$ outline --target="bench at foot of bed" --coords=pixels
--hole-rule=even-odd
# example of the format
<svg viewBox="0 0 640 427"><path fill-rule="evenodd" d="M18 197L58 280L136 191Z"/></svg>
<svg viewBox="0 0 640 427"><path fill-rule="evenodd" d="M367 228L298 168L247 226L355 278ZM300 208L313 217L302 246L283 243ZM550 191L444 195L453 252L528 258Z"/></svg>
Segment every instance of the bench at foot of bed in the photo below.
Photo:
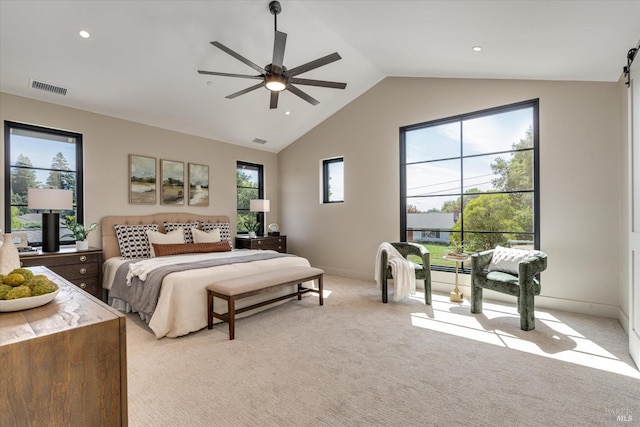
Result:
<svg viewBox="0 0 640 427"><path fill-rule="evenodd" d="M229 339L234 340L235 316L243 312L296 296L300 300L303 294L309 292L317 292L319 296L319 305L323 305L323 270L312 267L291 267L282 270L278 270L214 282L207 286L208 314L208 329L212 329L214 317L228 323L229 327ZM297 290L292 293L238 309L235 308L235 301L244 298L274 290L282 286L297 285ZM214 311L214 296L227 301L227 313L219 314ZM301 283L318 279L318 289L304 288Z"/></svg>

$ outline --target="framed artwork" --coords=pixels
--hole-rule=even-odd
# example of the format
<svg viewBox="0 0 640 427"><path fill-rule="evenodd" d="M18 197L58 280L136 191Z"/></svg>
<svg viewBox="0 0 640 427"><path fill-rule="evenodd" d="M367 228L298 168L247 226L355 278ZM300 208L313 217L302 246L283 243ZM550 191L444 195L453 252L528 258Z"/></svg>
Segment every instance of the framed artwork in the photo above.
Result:
<svg viewBox="0 0 640 427"><path fill-rule="evenodd" d="M142 156L130 154L129 157L129 202L132 204L156 204L157 184L156 159L153 157Z"/></svg>
<svg viewBox="0 0 640 427"><path fill-rule="evenodd" d="M184 177L184 163L182 162L161 159L161 175L162 179L161 196L161 203L168 205L184 205L184 192L185 188Z"/></svg>
<svg viewBox="0 0 640 427"><path fill-rule="evenodd" d="M188 171L189 205L194 206L209 206L209 166L190 163L188 165Z"/></svg>

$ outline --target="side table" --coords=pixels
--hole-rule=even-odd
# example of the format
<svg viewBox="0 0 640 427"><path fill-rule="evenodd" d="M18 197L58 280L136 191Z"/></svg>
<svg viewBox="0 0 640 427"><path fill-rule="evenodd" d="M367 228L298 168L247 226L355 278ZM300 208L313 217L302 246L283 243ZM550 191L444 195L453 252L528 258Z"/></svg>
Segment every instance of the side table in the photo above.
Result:
<svg viewBox="0 0 640 427"><path fill-rule="evenodd" d="M463 302L463 293L459 290L458 286L459 282L459 267L461 264L470 260L470 257L466 255L460 257L456 256L446 255L443 257L445 260L454 261L455 263L455 286L454 290L450 294L450 302Z"/></svg>

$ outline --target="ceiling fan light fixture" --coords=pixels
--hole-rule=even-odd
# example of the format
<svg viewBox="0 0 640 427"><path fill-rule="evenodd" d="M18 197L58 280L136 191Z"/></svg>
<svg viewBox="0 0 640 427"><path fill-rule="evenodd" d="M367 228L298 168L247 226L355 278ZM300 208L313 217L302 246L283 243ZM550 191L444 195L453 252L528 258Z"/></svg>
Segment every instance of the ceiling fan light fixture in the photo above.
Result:
<svg viewBox="0 0 640 427"><path fill-rule="evenodd" d="M286 89L286 81L284 77L277 75L267 75L265 78L265 85L267 89L278 92L282 91Z"/></svg>

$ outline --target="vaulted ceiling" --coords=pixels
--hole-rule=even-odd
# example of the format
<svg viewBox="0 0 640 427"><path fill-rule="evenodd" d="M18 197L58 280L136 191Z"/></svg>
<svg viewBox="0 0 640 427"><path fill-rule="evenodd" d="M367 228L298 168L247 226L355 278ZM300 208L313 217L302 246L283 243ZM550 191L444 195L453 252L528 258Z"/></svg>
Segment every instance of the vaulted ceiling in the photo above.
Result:
<svg viewBox="0 0 640 427"><path fill-rule="evenodd" d="M269 0L233 1L28 1L0 0L0 91L230 143L277 153L387 76L563 80L616 82L620 78L628 50L640 41L640 1L373 1L281 0L282 10L277 19L278 30L288 34L283 64L289 69L337 51L342 59L299 76L304 78L347 82L346 90L299 86L321 103L315 106L286 91L280 95L278 109L269 109L269 91L261 88L230 100L224 97L255 84L255 80L197 74L198 69L241 74L256 74L252 69L209 43L216 40L261 66L271 63L274 39L274 19L268 8ZM65 96L31 88L31 79L69 89ZM78 35L80 28L91 32L87 40ZM268 141L263 145L252 142L255 138Z"/></svg>

